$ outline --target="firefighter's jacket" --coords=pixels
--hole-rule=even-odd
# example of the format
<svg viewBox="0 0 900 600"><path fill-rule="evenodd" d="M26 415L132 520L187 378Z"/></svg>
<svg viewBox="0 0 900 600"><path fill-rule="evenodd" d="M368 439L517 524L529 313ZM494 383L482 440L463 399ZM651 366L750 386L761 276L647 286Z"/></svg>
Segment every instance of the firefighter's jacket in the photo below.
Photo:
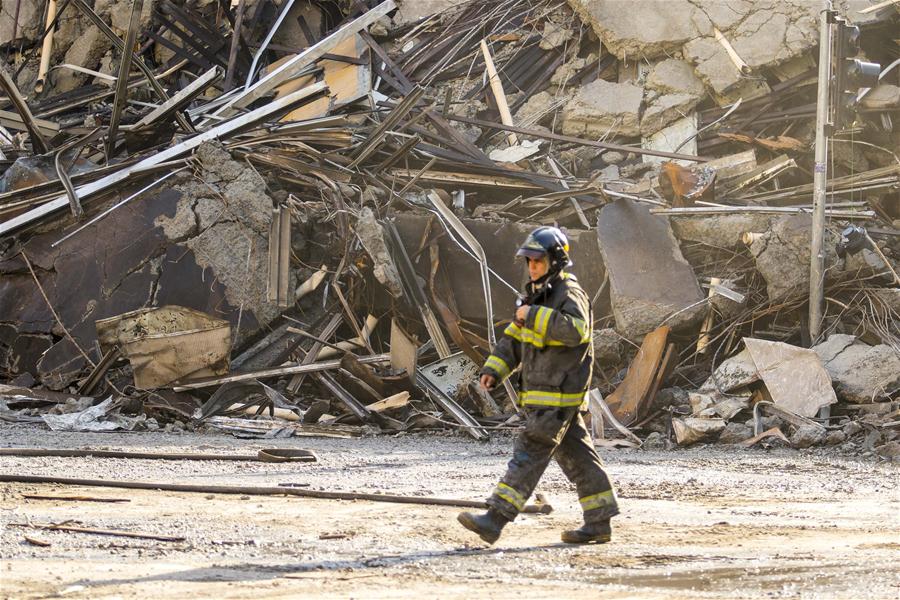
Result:
<svg viewBox="0 0 900 600"><path fill-rule="evenodd" d="M572 407L581 405L591 380L593 358L592 335L592 317L589 298L572 274L563 273L547 284L543 292L533 297L525 322L521 327L513 322L506 329L482 368L481 373L493 375L499 383L521 364L519 403L524 406Z"/></svg>

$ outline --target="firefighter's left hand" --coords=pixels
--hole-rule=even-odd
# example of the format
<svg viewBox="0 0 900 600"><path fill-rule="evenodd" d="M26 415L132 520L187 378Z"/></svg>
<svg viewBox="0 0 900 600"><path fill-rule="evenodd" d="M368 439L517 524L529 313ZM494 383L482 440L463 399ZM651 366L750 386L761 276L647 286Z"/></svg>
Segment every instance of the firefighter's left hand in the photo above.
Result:
<svg viewBox="0 0 900 600"><path fill-rule="evenodd" d="M516 323L522 326L525 322L527 318L530 307L529 305L524 305L517 308L515 316Z"/></svg>

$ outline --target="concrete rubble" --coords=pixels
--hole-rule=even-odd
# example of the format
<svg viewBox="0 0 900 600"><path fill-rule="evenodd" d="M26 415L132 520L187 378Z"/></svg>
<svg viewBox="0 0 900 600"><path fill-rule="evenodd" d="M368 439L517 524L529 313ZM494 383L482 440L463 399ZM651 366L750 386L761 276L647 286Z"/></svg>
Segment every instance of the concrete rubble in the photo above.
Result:
<svg viewBox="0 0 900 600"><path fill-rule="evenodd" d="M522 423L506 393L480 394L467 381L489 353L489 327L502 336L525 275L513 256L521 240L537 225L560 225L570 239L575 273L593 302L594 387L624 423L650 448L671 449L693 444L826 446L888 460L897 456L900 391L899 164L900 69L886 69L878 85L863 94L854 129L835 132L829 147L824 320L819 338L809 338L810 245L819 5L805 0L645 0L624 11L622 0L447 0L293 4L280 22L284 1L231 2L145 0L140 16L123 0L63 3L44 45L45 2L0 2L0 47L7 53L0 123L0 377L0 417L29 423L49 414L60 427L84 414L85 427L221 429L248 436L409 431L453 427L478 439ZM185 333L173 317L159 327L109 335L109 325L140 315L188 314L193 310L219 325L215 339L203 337L211 364L187 365L167 335ZM896 57L900 4L866 11L870 2L836 2L837 10L862 27L862 55L887 67ZM137 51L119 89L122 43L130 36ZM486 253L484 273L472 240Z"/></svg>

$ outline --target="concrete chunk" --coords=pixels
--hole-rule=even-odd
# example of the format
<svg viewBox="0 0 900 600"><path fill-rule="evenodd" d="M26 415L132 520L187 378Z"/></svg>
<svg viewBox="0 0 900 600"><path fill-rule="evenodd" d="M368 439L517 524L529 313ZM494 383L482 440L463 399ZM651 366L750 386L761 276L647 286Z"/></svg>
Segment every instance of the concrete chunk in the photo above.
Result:
<svg viewBox="0 0 900 600"><path fill-rule="evenodd" d="M575 96L562 110L562 132L566 135L581 136L591 138L601 137L611 132L616 135L632 137L640 135L640 123L639 118L643 97L643 88L630 83L613 83L602 80L598 80L582 87Z"/></svg>
<svg viewBox="0 0 900 600"><path fill-rule="evenodd" d="M700 98L695 95L680 93L661 95L649 105L643 114L640 125L641 134L645 136L651 135L661 130L668 125L688 115L699 102Z"/></svg>
<svg viewBox="0 0 900 600"><path fill-rule="evenodd" d="M650 72L647 78L646 87L662 94L687 94L701 97L706 93L702 82L695 73L692 66L684 60L672 59L666 59L656 64Z"/></svg>
<svg viewBox="0 0 900 600"><path fill-rule="evenodd" d="M824 342L813 348L823 362L832 379L839 398L844 401L852 403L866 403L883 400L900 387L900 355L888 345L870 346L857 340L853 335L833 334Z"/></svg>
<svg viewBox="0 0 900 600"><path fill-rule="evenodd" d="M619 200L605 206L600 212L597 228L601 252L609 274L611 301L617 329L624 337L635 338L651 331L668 319L667 324L674 329L693 325L705 314L704 297L693 271L682 255L666 219L651 214L647 208L627 200Z"/></svg>

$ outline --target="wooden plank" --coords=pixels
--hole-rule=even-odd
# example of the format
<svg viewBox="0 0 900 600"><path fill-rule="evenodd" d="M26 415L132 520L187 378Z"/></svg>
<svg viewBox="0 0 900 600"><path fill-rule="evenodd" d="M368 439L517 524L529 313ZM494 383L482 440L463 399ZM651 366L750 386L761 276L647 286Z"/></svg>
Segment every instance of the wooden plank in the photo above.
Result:
<svg viewBox="0 0 900 600"><path fill-rule="evenodd" d="M485 63L491 89L500 113L501 120L504 125L510 126L514 125L502 84L497 72L486 42L482 39L480 44ZM518 138L514 132L507 133L507 139L510 145L514 145L518 144Z"/></svg>
<svg viewBox="0 0 900 600"><path fill-rule="evenodd" d="M326 53L335 49L337 45L353 36L359 31L368 27L389 12L395 9L396 5L393 0L387 0L345 25L333 33L288 61L264 77L231 100L214 113L216 117L227 117L232 115L238 110L265 96L278 86L292 78L299 72L316 61Z"/></svg>
<svg viewBox="0 0 900 600"><path fill-rule="evenodd" d="M627 373L622 383L607 399L607 403L615 416L625 426L635 422L649 393L654 385L661 362L667 349L668 326L663 326L646 335L638 352L628 369Z"/></svg>

